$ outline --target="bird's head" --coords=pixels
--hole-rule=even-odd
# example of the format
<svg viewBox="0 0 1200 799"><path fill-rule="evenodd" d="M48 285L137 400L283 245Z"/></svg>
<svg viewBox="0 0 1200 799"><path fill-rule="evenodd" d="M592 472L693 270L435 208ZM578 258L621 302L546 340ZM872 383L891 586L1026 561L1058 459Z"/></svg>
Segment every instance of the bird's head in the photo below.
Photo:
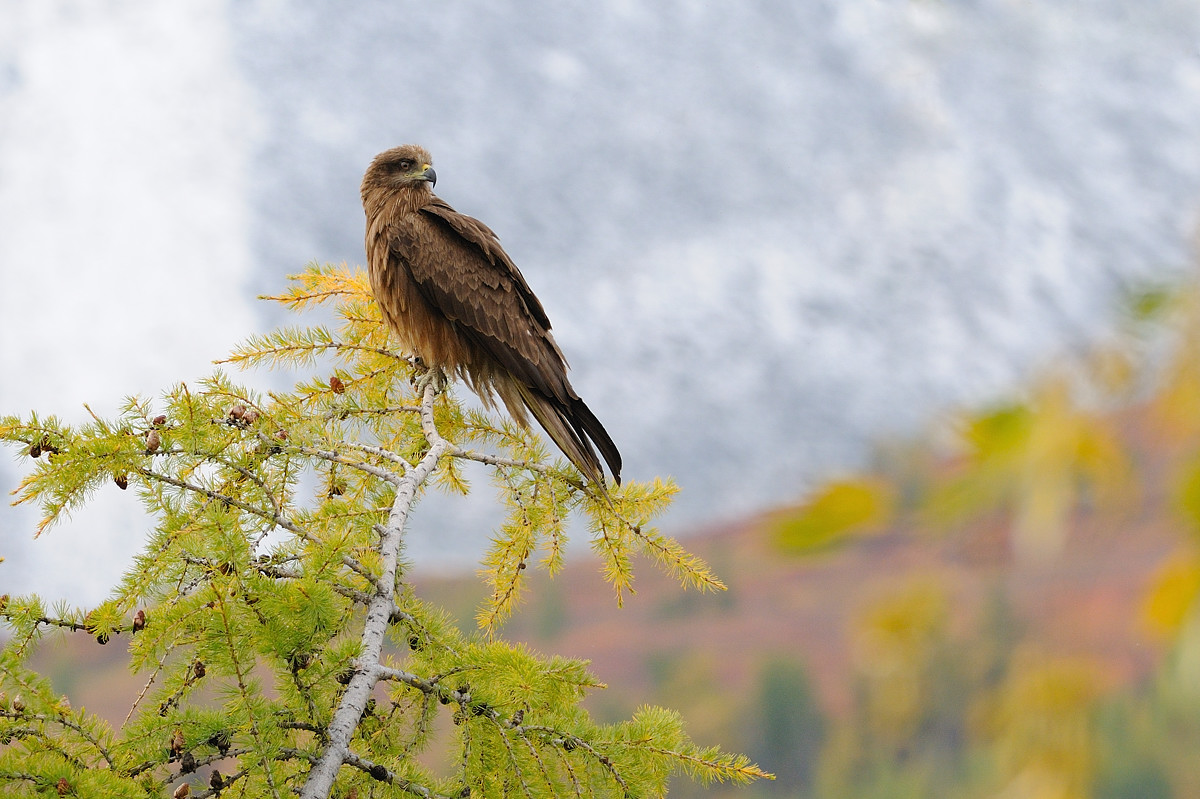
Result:
<svg viewBox="0 0 1200 799"><path fill-rule="evenodd" d="M431 165L432 158L428 151L417 145L403 145L385 151L376 156L364 176L363 189L374 186L396 189L405 188L429 192L436 182L436 174Z"/></svg>

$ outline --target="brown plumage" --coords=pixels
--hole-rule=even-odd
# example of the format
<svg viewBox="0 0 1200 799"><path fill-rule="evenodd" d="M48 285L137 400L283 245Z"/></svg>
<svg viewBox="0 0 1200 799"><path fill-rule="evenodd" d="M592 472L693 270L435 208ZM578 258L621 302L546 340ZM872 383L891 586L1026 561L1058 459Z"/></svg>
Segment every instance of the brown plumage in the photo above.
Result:
<svg viewBox="0 0 1200 799"><path fill-rule="evenodd" d="M429 153L417 145L404 145L379 154L365 173L361 188L366 220L366 251L372 289L386 321L404 349L420 357L426 365L464 379L488 406L497 394L515 420L527 426L527 409L587 479L604 487L598 448L619 486L621 456L605 429L572 388L566 376L567 364L550 331L551 324L543 308L488 226L455 210L432 193L435 178Z"/></svg>

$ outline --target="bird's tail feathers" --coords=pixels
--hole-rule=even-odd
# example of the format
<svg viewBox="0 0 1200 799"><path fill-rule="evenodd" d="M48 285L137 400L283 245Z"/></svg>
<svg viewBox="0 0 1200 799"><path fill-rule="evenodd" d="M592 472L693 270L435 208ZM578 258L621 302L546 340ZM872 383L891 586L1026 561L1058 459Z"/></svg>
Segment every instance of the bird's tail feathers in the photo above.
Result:
<svg viewBox="0 0 1200 799"><path fill-rule="evenodd" d="M613 475L615 483L620 486L621 457L615 445L598 420L579 398L571 398L569 407L536 393L528 387L518 383L517 388L525 405L557 446L580 471L586 479L603 489L604 481L601 465L591 440L598 446Z"/></svg>
<svg viewBox="0 0 1200 799"><path fill-rule="evenodd" d="M581 399L573 398L571 405L572 416L571 422L576 432L584 434L595 444L613 476L616 485L621 485L621 478L622 458L615 444L603 426L597 418Z"/></svg>

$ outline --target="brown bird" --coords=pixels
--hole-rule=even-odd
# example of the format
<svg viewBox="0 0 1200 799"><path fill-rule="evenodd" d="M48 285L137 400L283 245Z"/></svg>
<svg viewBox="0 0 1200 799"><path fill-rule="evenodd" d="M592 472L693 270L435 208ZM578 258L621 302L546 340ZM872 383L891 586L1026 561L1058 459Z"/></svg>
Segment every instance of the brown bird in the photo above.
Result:
<svg viewBox="0 0 1200 799"><path fill-rule="evenodd" d="M568 382L566 361L550 331L551 325L545 311L491 229L472 217L459 213L432 192L436 179L430 154L418 145L403 145L378 154L364 175L361 190L366 219L366 252L372 289L387 323L403 348L420 358L428 366L464 380L489 407L497 394L514 419L528 427L527 409L555 443L588 480L603 488L603 476L597 448L619 486L621 457L611 437Z"/></svg>

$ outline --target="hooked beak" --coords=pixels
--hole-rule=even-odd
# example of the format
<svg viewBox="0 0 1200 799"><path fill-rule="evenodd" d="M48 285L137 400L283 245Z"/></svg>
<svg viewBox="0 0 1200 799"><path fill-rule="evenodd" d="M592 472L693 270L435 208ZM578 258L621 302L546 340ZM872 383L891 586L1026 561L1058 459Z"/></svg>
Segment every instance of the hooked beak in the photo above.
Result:
<svg viewBox="0 0 1200 799"><path fill-rule="evenodd" d="M430 183L431 187L435 186L437 177L434 169L430 165L426 164L421 172L417 177Z"/></svg>

